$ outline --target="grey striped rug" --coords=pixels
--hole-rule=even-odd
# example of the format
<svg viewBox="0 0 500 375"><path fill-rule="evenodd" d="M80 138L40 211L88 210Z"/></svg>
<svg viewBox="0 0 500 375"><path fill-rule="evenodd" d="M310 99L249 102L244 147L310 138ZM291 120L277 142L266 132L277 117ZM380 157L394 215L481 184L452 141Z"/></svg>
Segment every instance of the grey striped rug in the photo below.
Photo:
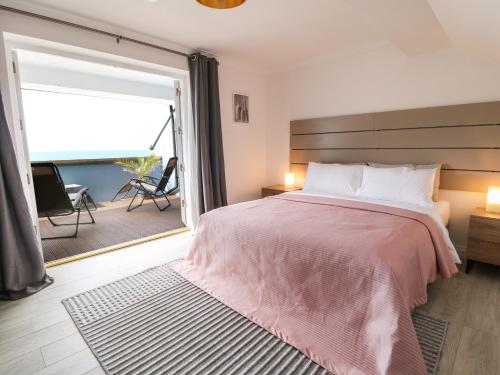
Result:
<svg viewBox="0 0 500 375"><path fill-rule="evenodd" d="M269 374L295 374L308 375L329 373L297 350L220 302L186 280L165 264L126 278L80 294L62 301L79 330L107 374ZM435 374L446 334L447 322L440 321L418 313L413 313L413 320L429 374Z"/></svg>

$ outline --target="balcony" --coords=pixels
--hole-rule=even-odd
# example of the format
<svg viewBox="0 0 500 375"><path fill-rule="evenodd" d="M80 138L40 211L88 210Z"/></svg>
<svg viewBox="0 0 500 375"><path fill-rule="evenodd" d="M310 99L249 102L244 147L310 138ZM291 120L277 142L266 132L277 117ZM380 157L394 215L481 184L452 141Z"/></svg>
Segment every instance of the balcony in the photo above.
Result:
<svg viewBox="0 0 500 375"><path fill-rule="evenodd" d="M45 261L52 265L72 259L85 257L99 253L109 251L139 242L153 239L184 230L179 195L169 195L168 197L172 204L166 211L160 211L151 200L145 200L142 206L132 211L126 211L133 197L133 192L121 199L112 201L116 194L131 178L137 177L117 162L121 160L135 160L152 154L150 151L102 151L104 152L34 153L30 156L33 163L49 160L57 165L68 193L76 192L83 187L87 187L89 193L97 208L92 214L96 223L89 225L80 225L77 238L63 238L42 240L42 247ZM74 226L53 226L47 218L39 218L39 226L41 238L71 235L74 231ZM157 165L147 174L160 178L164 169L162 157L156 157ZM76 222L76 213L69 216L52 218L59 224L72 223ZM82 209L81 222L88 221L88 213ZM173 176L169 181L166 191L175 183Z"/></svg>

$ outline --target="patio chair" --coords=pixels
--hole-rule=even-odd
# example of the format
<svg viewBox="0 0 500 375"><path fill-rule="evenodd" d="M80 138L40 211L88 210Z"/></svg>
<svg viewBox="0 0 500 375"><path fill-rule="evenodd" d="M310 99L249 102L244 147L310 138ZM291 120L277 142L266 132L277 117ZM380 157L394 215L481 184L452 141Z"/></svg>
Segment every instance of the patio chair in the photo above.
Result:
<svg viewBox="0 0 500 375"><path fill-rule="evenodd" d="M46 237L41 240L45 240L67 238L76 238L80 224L94 224L95 222L88 204L93 204L93 211L97 208L94 202L88 193L88 188L84 187L74 194L68 194L58 169L56 165L52 163L33 163L31 167L32 168L33 182L37 207L38 217L46 217L52 226L66 226L75 225L75 230L73 234L64 236ZM68 216L76 212L76 222L70 223L55 223L52 218L57 217ZM80 222L80 215L83 208L89 213L91 221L85 222Z"/></svg>
<svg viewBox="0 0 500 375"><path fill-rule="evenodd" d="M151 198L156 206L161 211L163 211L172 205L168 197L168 193L166 190L167 184L176 168L178 159L177 157L171 157L169 160L161 178L160 179L150 176L145 176L140 179L131 179L127 185L132 189L136 189L136 192L129 205L127 211L129 212L139 207L143 204L145 198ZM168 202L162 208L156 200L162 197ZM134 206L133 203L139 194L143 195L140 203Z"/></svg>

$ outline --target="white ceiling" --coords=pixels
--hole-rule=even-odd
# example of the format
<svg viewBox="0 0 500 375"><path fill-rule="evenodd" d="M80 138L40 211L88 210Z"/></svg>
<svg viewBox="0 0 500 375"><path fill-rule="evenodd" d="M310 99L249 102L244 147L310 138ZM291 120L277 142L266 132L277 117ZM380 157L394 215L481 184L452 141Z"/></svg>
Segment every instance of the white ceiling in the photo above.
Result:
<svg viewBox="0 0 500 375"><path fill-rule="evenodd" d="M274 69L295 64L328 54L350 51L381 42L390 42L408 56L431 52L453 46L470 50L500 61L500 28L497 23L500 18L500 0L248 0L240 7L228 10L214 10L201 6L194 0L74 0L27 0L24 4L34 3L106 23L119 30L134 31L195 49L199 49L244 62L247 65L267 69Z"/></svg>
<svg viewBox="0 0 500 375"><path fill-rule="evenodd" d="M162 101L175 99L174 86L174 79L167 76L154 74L103 64L19 49L18 54L20 76L23 88L72 93L82 93L115 98L117 93L122 99L125 95L128 99L146 98L150 101L157 98Z"/></svg>
<svg viewBox="0 0 500 375"><path fill-rule="evenodd" d="M143 83L170 87L174 87L174 79L170 77L149 73L108 65L80 60L48 54L23 50L18 51L19 60L22 65L34 66L59 70L62 72L66 71L89 74L96 76Z"/></svg>

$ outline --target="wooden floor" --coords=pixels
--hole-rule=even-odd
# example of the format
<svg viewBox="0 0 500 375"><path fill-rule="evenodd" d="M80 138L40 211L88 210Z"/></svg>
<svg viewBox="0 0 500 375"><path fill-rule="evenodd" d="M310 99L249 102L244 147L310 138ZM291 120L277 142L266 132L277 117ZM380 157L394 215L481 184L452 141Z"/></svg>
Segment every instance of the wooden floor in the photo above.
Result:
<svg viewBox="0 0 500 375"><path fill-rule="evenodd" d="M159 211L152 201L145 201L143 206L129 212L125 209L129 206L130 199L114 202L101 202L97 211L92 212L96 222L95 224L80 225L77 238L55 239L41 241L45 261L47 262L127 242L179 228L185 226L182 222L179 198L175 197L170 197L172 205L164 211ZM74 226L53 227L46 219L41 219L39 223L42 237L67 235L74 232ZM76 218L73 214L69 217L53 219L58 223L75 222ZM88 213L84 213L81 217L81 222L89 221Z"/></svg>
<svg viewBox="0 0 500 375"><path fill-rule="evenodd" d="M52 268L48 271L56 280L54 284L35 295L23 300L0 303L0 375L44 374L104 374L60 302L61 299L183 256L193 236L189 232ZM438 281L429 288L429 303L419 308L430 315L450 322L448 335L438 374L443 375L500 375L500 268L478 264L470 274L460 273L451 279Z"/></svg>
<svg viewBox="0 0 500 375"><path fill-rule="evenodd" d="M477 263L469 275L461 272L450 279L440 280L429 286L429 296L428 303L418 309L431 316L448 321L449 325L446 342L440 364L438 374L443 375L500 375L500 267Z"/></svg>
<svg viewBox="0 0 500 375"><path fill-rule="evenodd" d="M183 233L112 252L51 268L47 271L55 280L54 284L28 298L10 302L0 301L0 375L47 374L67 374L71 375L88 374L104 374L97 361L86 345L60 301L64 298L136 273L148 268L165 263L183 256L192 238L191 232Z"/></svg>

